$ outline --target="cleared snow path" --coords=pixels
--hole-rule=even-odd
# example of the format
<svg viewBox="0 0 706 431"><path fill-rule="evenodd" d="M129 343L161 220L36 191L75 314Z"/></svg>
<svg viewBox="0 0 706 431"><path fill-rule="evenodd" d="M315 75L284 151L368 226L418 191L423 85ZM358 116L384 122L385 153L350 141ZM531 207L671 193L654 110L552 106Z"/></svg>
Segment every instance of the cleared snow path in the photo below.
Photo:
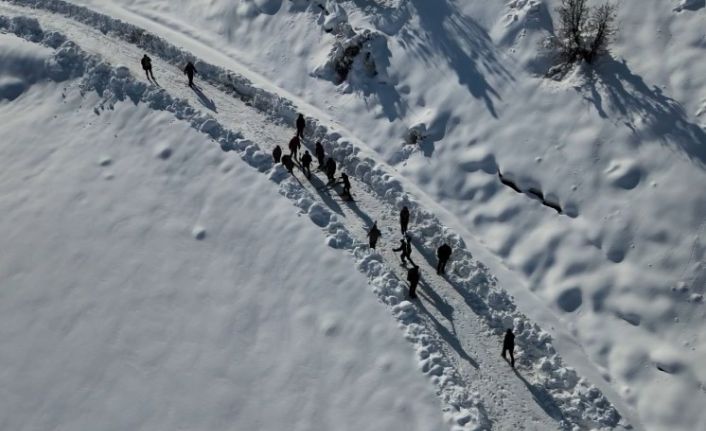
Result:
<svg viewBox="0 0 706 431"><path fill-rule="evenodd" d="M359 269L367 274L378 297L389 305L411 341L416 345L422 370L432 378L458 429L535 429L601 427L619 427L620 416L598 390L580 379L573 370L566 368L551 347L550 337L517 312L508 295L495 294L494 280L483 265L470 259L470 254L461 250L463 244L406 195L397 200L392 192L401 194L401 187L376 166L359 166L351 170L345 161L342 168L351 176L356 202L343 202L335 191L321 189L325 181L321 173L314 171L311 183L297 170L293 179L279 166L271 167L269 152L277 143L286 151L286 144L294 133L293 128L283 124L275 105L270 116L197 76L198 92L190 89L181 70L160 58L160 52L151 52L157 82L170 97L188 102L189 108L182 103L175 114L220 142L224 150L237 149L248 163L270 174L271 178L281 184L281 191L328 234L329 245L350 250L355 256ZM3 3L0 7L1 14L36 18L44 30L60 32L88 53L97 55L114 66L125 66L138 80L145 80L139 62L144 50L113 36L56 14L22 8ZM390 251L399 241L398 212L402 201L412 209L411 234L415 248L412 256L422 269L420 301L406 302L406 269L399 267L399 257ZM515 373L499 356L501 343L499 332L503 325L513 326L518 334L518 369ZM444 240L451 242L455 250L448 280L435 275L433 250ZM347 143L338 145L331 133L323 135L317 130L317 138L322 138L328 154L333 153L338 162L361 151ZM365 233L374 220L384 233L377 254L367 251ZM313 148L310 129L304 144ZM203 113L212 117L204 120Z"/></svg>

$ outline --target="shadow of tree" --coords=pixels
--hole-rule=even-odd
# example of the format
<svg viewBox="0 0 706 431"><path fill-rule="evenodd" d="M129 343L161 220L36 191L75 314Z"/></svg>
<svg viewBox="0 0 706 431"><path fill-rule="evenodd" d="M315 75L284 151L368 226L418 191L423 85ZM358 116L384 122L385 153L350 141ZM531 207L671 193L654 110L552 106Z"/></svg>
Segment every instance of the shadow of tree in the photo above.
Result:
<svg viewBox="0 0 706 431"><path fill-rule="evenodd" d="M589 95L584 94L584 98L592 103L602 118L607 118L619 115L624 118L623 124L631 130L637 143L650 139L657 139L667 146L680 149L689 159L706 169L706 132L699 126L689 121L688 116L679 103L662 93L661 89L655 86L650 88L641 77L632 72L625 61L618 61L610 57L605 57L591 70L586 83L579 91L589 91Z"/></svg>
<svg viewBox="0 0 706 431"><path fill-rule="evenodd" d="M501 96L491 85L485 77L485 72L507 80L513 80L510 74L498 61L493 43L485 29L470 18L460 13L450 0L410 0L417 12L420 24L426 33L422 35L403 31L401 38L420 59L430 66L435 56L439 53L445 57L450 67L457 75L460 84L466 87L473 97L483 100L489 112L497 118L494 100L501 100Z"/></svg>

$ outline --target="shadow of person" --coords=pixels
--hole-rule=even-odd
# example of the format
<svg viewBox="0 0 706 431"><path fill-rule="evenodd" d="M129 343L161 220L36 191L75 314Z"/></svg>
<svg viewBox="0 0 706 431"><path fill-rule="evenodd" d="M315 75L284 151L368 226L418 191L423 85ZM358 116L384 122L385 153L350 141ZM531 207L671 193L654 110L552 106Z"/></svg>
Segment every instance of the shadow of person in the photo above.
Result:
<svg viewBox="0 0 706 431"><path fill-rule="evenodd" d="M195 84L191 88L199 99L199 102L205 107L213 112L217 112L217 109L215 103L212 99L208 98L206 94L201 90L202 89Z"/></svg>
<svg viewBox="0 0 706 431"><path fill-rule="evenodd" d="M511 369L515 374L523 383L531 393L536 403L553 419L557 421L562 421L564 417L558 405L554 399L544 387L529 383L519 372L516 367Z"/></svg>
<svg viewBox="0 0 706 431"><path fill-rule="evenodd" d="M341 207L336 201L336 200L332 198L330 192L329 194L330 189L327 184L322 181L312 172L311 178L309 180L312 185L326 206L338 214L345 217L345 216Z"/></svg>
<svg viewBox="0 0 706 431"><path fill-rule="evenodd" d="M472 358L468 354L463 348L457 336L450 331L429 312L421 300L421 297L425 297L425 295L418 291L420 295L420 300L415 302L419 308L419 309L425 316L429 318L436 329L437 332L447 344L451 346L459 355L463 359L477 369L479 368L479 364Z"/></svg>

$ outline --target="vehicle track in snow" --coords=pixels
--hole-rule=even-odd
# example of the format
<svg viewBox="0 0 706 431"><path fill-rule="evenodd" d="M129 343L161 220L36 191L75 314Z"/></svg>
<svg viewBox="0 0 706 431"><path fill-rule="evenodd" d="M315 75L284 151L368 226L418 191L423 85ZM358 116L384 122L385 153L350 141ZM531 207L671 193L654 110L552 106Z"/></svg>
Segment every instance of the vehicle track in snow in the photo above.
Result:
<svg viewBox="0 0 706 431"><path fill-rule="evenodd" d="M221 82L204 81L197 75L198 92L189 88L180 69L164 59L160 52L150 52L160 89L147 85L137 102L152 103L153 109L172 110L178 119L187 121L219 143L224 150L236 150L248 164L268 174L280 187L280 191L325 231L329 245L350 251L381 301L389 306L416 348L421 368L435 383L455 428L538 429L582 427L619 426L619 416L599 391L579 379L572 370L566 368L551 346L549 337L517 311L509 296L492 295L496 284L487 269L463 250L463 242L421 207L390 175L358 147L337 139L335 133L318 127L310 129L304 142L312 152L314 139L319 138L351 177L356 202L342 202L335 191L325 189L323 175L315 170L310 182L297 170L293 178L279 166L272 166L269 153L276 144L284 148L294 132L278 108L236 91L225 91ZM115 85L141 85L121 75L127 69L136 80L145 80L139 62L144 50L140 47L58 14L0 3L0 15L37 18L43 30L60 32L89 54L96 55L119 70L113 72L125 80ZM415 246L413 257L422 268L419 301L406 302L406 272L391 249L399 240L398 211L404 202L412 211L410 232ZM518 373L513 372L499 356L501 343L500 330L503 325L514 326L518 335ZM448 278L438 277L433 271L435 247L445 240L451 242L455 250ZM377 253L368 251L365 235L372 222L376 220L384 234ZM158 104L157 95L168 96L179 104ZM364 158L367 164L350 162L354 158Z"/></svg>

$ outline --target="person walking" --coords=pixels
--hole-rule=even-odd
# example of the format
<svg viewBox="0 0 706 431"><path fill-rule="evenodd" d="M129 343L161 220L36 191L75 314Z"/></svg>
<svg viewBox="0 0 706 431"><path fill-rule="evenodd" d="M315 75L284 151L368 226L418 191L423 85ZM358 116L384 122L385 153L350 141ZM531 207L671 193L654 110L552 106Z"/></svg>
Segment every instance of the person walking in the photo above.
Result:
<svg viewBox="0 0 706 431"><path fill-rule="evenodd" d="M317 141L315 147L315 155L318 161L319 168L321 171L324 167L325 161L325 154L323 146L320 141Z"/></svg>
<svg viewBox="0 0 706 431"><path fill-rule="evenodd" d="M194 74L198 72L192 62L188 62L185 68L184 69L184 73L187 75L188 79L188 86L193 88L193 80Z"/></svg>
<svg viewBox="0 0 706 431"><path fill-rule="evenodd" d="M343 184L343 197L348 199L352 199L352 196L350 191L351 187L351 186L348 175L346 173L342 173L341 176L341 180Z"/></svg>
<svg viewBox="0 0 706 431"><path fill-rule="evenodd" d="M444 274L446 265L452 253L452 249L448 244L444 243L443 245L438 248L437 252L438 262L436 270L438 275Z"/></svg>
<svg viewBox="0 0 706 431"><path fill-rule="evenodd" d="M280 146L278 145L277 144L273 150L272 154L274 161L274 163L280 163L281 158L282 154L282 150Z"/></svg>
<svg viewBox="0 0 706 431"><path fill-rule="evenodd" d="M296 121L297 135L299 137L303 139L304 137L304 130L306 126L306 122L304 116L300 113Z"/></svg>
<svg viewBox="0 0 706 431"><path fill-rule="evenodd" d="M410 284L409 297L412 299L417 299L416 290L420 279L419 266L413 264L413 267L409 269L407 275L407 279Z"/></svg>
<svg viewBox="0 0 706 431"><path fill-rule="evenodd" d="M408 236L404 236L400 241L400 247L393 249L394 252L401 252L400 256L402 263L405 267L408 259L412 265L415 265L411 258L411 250L412 252L411 244L411 240Z"/></svg>
<svg viewBox="0 0 706 431"><path fill-rule="evenodd" d="M328 178L330 184L334 184L335 180L336 163L333 158L329 157L326 163L326 174Z"/></svg>
<svg viewBox="0 0 706 431"><path fill-rule="evenodd" d="M369 231L367 235L369 239L369 246L371 249L375 249L378 240L381 236L381 231L378 229L376 221Z"/></svg>
<svg viewBox="0 0 706 431"><path fill-rule="evenodd" d="M405 235L407 231L408 227L409 219L410 215L409 210L407 206L404 206L400 212L400 225L402 234Z"/></svg>
<svg viewBox="0 0 706 431"><path fill-rule="evenodd" d="M302 163L302 169L307 178L310 179L311 175L311 172L310 167L313 159L312 158L311 154L310 154L307 149L302 157L301 161Z"/></svg>
<svg viewBox="0 0 706 431"><path fill-rule="evenodd" d="M283 164L289 173L293 174L294 163L290 155L283 155L281 159L282 164Z"/></svg>
<svg viewBox="0 0 706 431"><path fill-rule="evenodd" d="M505 360L507 360L506 356L506 352L509 352L510 360L511 367L514 368L515 364L514 353L514 342L515 336L511 329L507 329L504 338L503 343L503 347L501 355Z"/></svg>
<svg viewBox="0 0 706 431"><path fill-rule="evenodd" d="M150 80L150 75L152 80L156 83L156 79L155 79L153 74L152 67L151 58L145 54L141 60L141 63L142 67L146 74L148 81Z"/></svg>
<svg viewBox="0 0 706 431"><path fill-rule="evenodd" d="M290 140L290 141L288 145L290 151L290 155L294 160L298 160L298 151L301 146L301 144L300 140L297 135Z"/></svg>

